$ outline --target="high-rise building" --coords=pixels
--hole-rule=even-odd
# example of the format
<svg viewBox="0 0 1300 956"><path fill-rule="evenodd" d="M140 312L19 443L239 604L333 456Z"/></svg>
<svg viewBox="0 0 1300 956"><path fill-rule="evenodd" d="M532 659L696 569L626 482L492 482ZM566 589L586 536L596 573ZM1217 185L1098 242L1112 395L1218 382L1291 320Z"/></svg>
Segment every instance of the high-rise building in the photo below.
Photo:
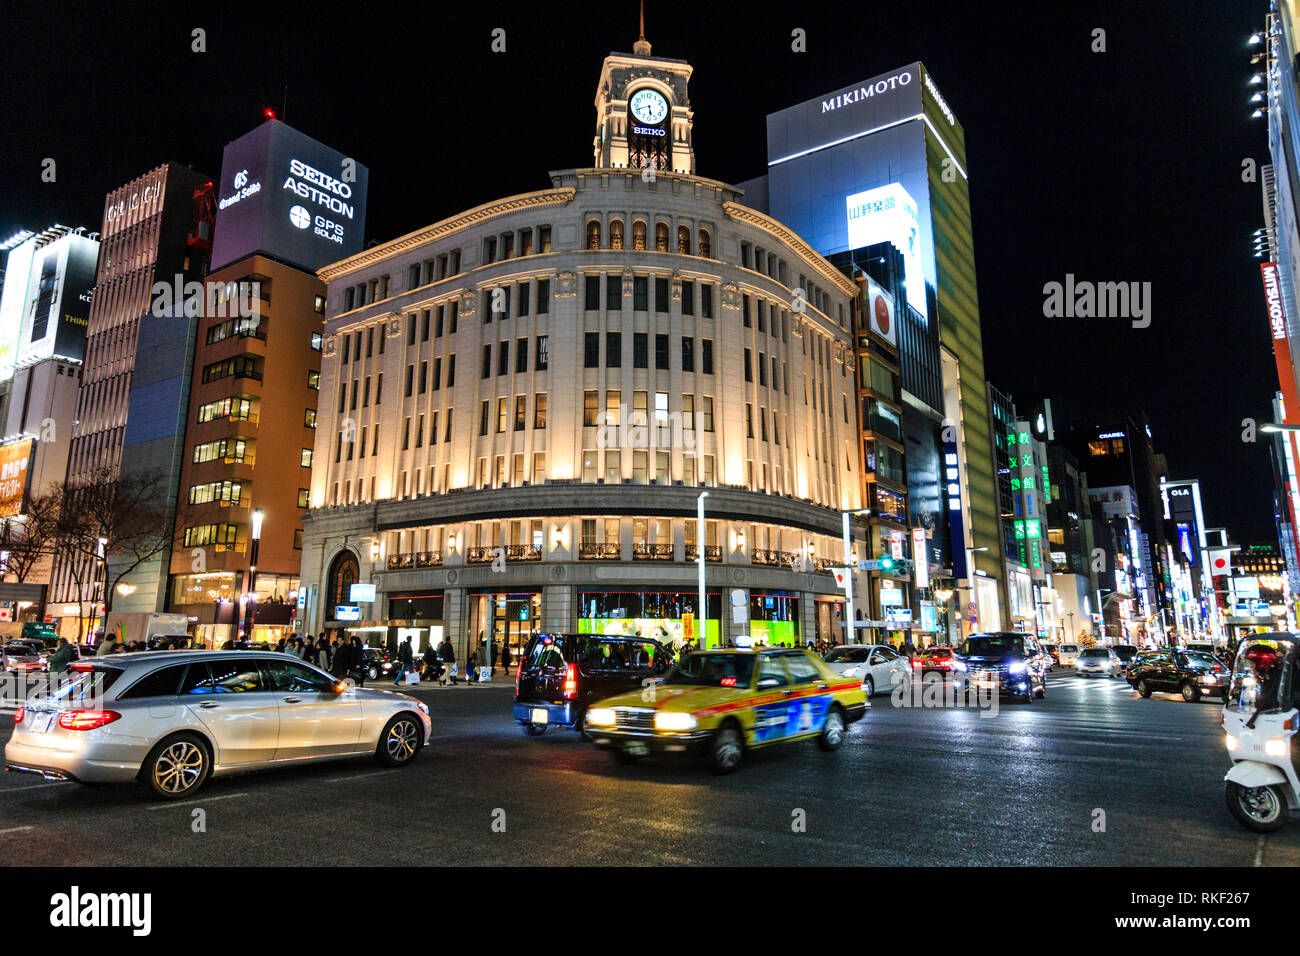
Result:
<svg viewBox="0 0 1300 956"><path fill-rule="evenodd" d="M84 368L72 428L66 481L73 486L102 475L116 476L139 469L160 469L172 499L179 475L175 463L187 394L195 317L186 314L174 295L159 298L156 284L174 290L199 279L206 270L212 223L211 184L207 177L185 166L169 162L110 192L105 200L97 274L89 310ZM115 598L93 592L86 560L62 554L56 556L52 598L62 615L62 630L71 636L79 633L78 617L93 622ZM127 605L137 610L161 610L165 595L162 556L133 576ZM136 381L135 371L142 355L150 369L148 380Z"/></svg>
<svg viewBox="0 0 1300 956"><path fill-rule="evenodd" d="M890 242L904 258L899 316L900 357L909 475L945 475L941 502L923 494L935 529L947 537L948 573L977 605L977 622L987 630L1003 626L1003 575L992 439L987 403L963 130L925 66L918 62L771 114L767 119L768 174L743 186L747 201L784 223L824 256L846 256L867 272L876 243ZM913 503L911 521L921 518Z"/></svg>
<svg viewBox="0 0 1300 956"><path fill-rule="evenodd" d="M220 644L251 625L258 640L275 640L294 628L303 542L301 515L307 510L316 432L326 288L315 269L362 249L368 170L351 159L272 118L226 146L219 183L213 257L197 329L190 397L181 417L186 421L175 544L170 554L169 610L188 615L201 642ZM385 378L382 372L366 377L360 394L353 393L349 413L358 416L384 399ZM372 330L356 363L383 357L388 340ZM378 428L358 434L359 441L379 442Z"/></svg>

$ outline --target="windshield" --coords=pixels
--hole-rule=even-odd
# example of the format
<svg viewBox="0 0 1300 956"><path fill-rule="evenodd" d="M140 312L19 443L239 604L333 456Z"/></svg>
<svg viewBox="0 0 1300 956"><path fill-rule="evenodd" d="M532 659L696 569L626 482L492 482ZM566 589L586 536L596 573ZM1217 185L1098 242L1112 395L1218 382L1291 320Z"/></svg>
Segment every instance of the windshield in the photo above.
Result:
<svg viewBox="0 0 1300 956"><path fill-rule="evenodd" d="M860 663L866 661L869 653L869 648L863 647L841 646L829 650L823 659L828 663Z"/></svg>
<svg viewBox="0 0 1300 956"><path fill-rule="evenodd" d="M964 652L967 656L999 656L1014 653L1023 654L1023 638L1016 635L982 635L969 638L963 646Z"/></svg>
<svg viewBox="0 0 1300 956"><path fill-rule="evenodd" d="M750 654L720 653L692 653L685 656L664 679L663 683L668 684L722 687L749 687L756 657Z"/></svg>
<svg viewBox="0 0 1300 956"><path fill-rule="evenodd" d="M1296 656L1296 644L1288 637L1276 638L1260 638L1244 640L1239 646L1233 667L1227 707L1232 709L1250 711L1291 710L1292 681L1290 671L1294 667Z"/></svg>
<svg viewBox="0 0 1300 956"><path fill-rule="evenodd" d="M1102 648L1091 648L1083 651L1079 656L1086 658L1109 658L1109 650Z"/></svg>
<svg viewBox="0 0 1300 956"><path fill-rule="evenodd" d="M1190 664L1197 666L1214 667L1222 663L1211 653L1207 651L1194 650L1190 650L1184 653Z"/></svg>

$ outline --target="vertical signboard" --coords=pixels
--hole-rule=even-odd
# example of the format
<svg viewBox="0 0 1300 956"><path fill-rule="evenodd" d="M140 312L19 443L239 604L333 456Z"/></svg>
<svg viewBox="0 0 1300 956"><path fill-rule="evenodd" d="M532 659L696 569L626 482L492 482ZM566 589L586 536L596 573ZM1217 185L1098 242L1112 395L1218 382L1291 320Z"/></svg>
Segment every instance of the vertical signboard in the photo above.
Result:
<svg viewBox="0 0 1300 956"><path fill-rule="evenodd" d="M21 514L24 507L30 459L33 443L30 439L0 446L0 518L7 518Z"/></svg>

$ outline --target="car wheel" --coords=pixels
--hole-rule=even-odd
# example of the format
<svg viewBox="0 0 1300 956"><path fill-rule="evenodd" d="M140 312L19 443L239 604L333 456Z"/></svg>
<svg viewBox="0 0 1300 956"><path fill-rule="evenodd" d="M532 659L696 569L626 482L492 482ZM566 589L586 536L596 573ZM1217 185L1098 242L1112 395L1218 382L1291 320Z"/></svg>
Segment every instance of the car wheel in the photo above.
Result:
<svg viewBox="0 0 1300 956"><path fill-rule="evenodd" d="M371 665L367 671L367 678L370 680L377 680L379 675L378 667Z"/></svg>
<svg viewBox="0 0 1300 956"><path fill-rule="evenodd" d="M1152 691L1147 682L1143 679L1139 679L1135 685L1135 689L1139 695L1144 698L1150 698Z"/></svg>
<svg viewBox="0 0 1300 956"><path fill-rule="evenodd" d="M525 734L529 736L540 736L545 734L548 725L544 724L530 723L522 724Z"/></svg>
<svg viewBox="0 0 1300 956"><path fill-rule="evenodd" d="M1200 690L1196 685L1189 681L1182 683L1181 692L1185 701L1193 703L1199 701L1201 694Z"/></svg>
<svg viewBox="0 0 1300 956"><path fill-rule="evenodd" d="M412 713L399 713L389 720L380 736L375 755L382 764L393 767L404 766L415 759L422 743L422 733L420 722Z"/></svg>
<svg viewBox="0 0 1300 956"><path fill-rule="evenodd" d="M190 734L178 734L160 741L150 752L142 765L139 780L156 799L175 800L191 795L201 788L210 774L211 760L206 744L197 736Z"/></svg>
<svg viewBox="0 0 1300 956"><path fill-rule="evenodd" d="M869 697L874 694L874 683L873 678L867 677L863 682L862 688L865 696Z"/></svg>
<svg viewBox="0 0 1300 956"><path fill-rule="evenodd" d="M732 720L721 726L713 735L709 749L709 761L711 770L717 774L729 774L739 766L743 752L743 741L739 726Z"/></svg>
<svg viewBox="0 0 1300 956"><path fill-rule="evenodd" d="M1273 832L1281 828L1288 820L1287 802L1281 785L1270 785L1249 789L1229 780L1225 785L1225 797L1228 808L1235 819L1249 829L1263 833Z"/></svg>
<svg viewBox="0 0 1300 956"><path fill-rule="evenodd" d="M817 738L818 746L824 751L832 751L837 750L842 746L846 733L846 726L842 710L837 706L832 706L827 716L822 732Z"/></svg>

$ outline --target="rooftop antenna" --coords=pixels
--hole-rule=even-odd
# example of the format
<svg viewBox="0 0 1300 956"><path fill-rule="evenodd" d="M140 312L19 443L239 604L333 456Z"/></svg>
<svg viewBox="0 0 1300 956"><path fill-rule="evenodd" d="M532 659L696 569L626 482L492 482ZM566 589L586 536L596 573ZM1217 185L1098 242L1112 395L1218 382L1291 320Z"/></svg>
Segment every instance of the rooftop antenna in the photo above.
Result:
<svg viewBox="0 0 1300 956"><path fill-rule="evenodd" d="M649 56L651 52L651 44L645 39L644 16L644 0L641 0L640 7L640 23L639 38L633 46L634 53L639 56Z"/></svg>

